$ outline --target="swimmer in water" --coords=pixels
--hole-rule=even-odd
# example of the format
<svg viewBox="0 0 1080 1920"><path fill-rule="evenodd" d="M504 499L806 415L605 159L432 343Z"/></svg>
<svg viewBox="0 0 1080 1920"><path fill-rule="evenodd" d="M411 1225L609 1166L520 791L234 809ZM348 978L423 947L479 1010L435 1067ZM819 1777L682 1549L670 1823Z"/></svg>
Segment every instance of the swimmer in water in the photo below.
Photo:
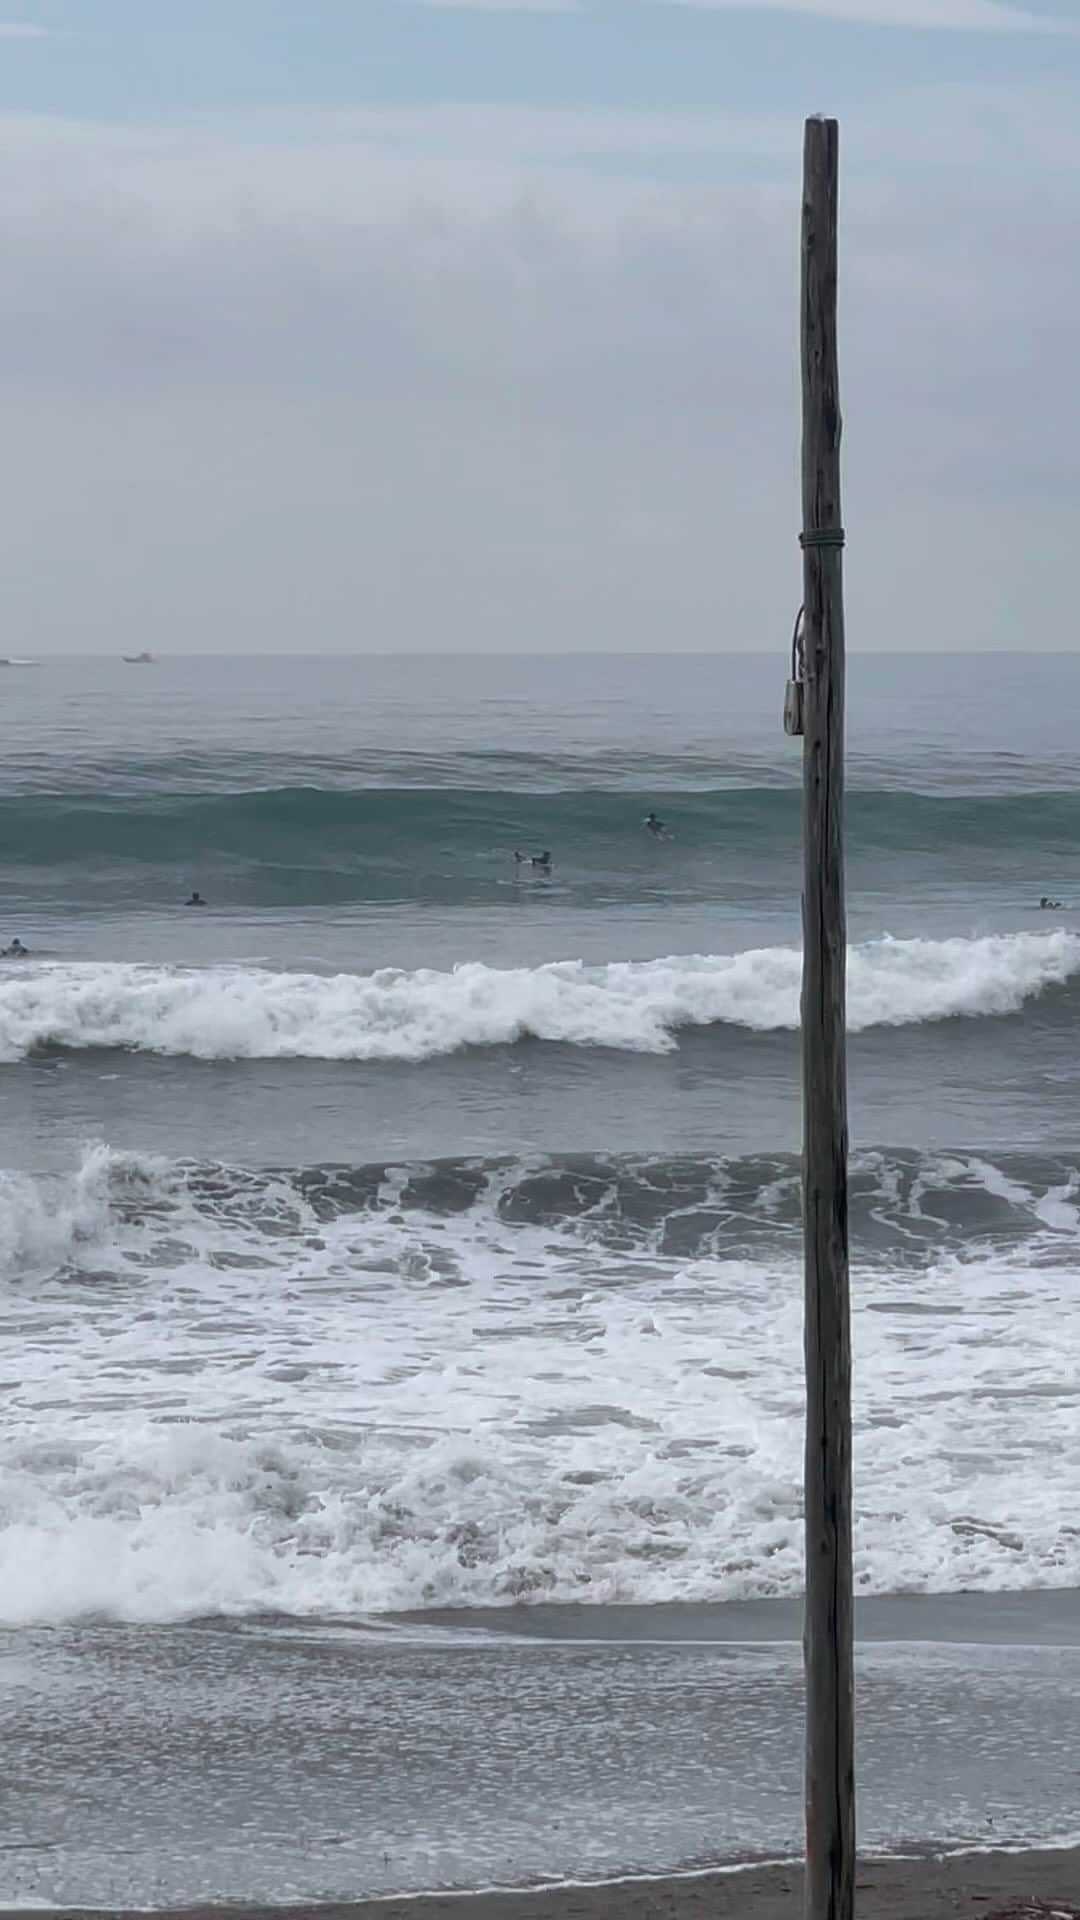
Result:
<svg viewBox="0 0 1080 1920"><path fill-rule="evenodd" d="M208 904L197 890L193 890L191 897L184 903L188 907L204 907Z"/></svg>
<svg viewBox="0 0 1080 1920"><path fill-rule="evenodd" d="M664 824L659 818L654 811L650 811L643 823L645 827L654 838L660 839L666 837L666 830Z"/></svg>
<svg viewBox="0 0 1080 1920"><path fill-rule="evenodd" d="M533 869L550 874L552 867L552 853L547 849L536 855L528 856L515 849L514 855L515 863L519 865L527 865Z"/></svg>
<svg viewBox="0 0 1080 1920"><path fill-rule="evenodd" d="M1062 903L1044 896L1040 898L1039 906L1041 910L1050 910L1057 911L1062 910Z"/></svg>
<svg viewBox="0 0 1080 1920"><path fill-rule="evenodd" d="M12 939L8 947L3 950L1 957L19 958L28 957L29 951L17 936Z"/></svg>

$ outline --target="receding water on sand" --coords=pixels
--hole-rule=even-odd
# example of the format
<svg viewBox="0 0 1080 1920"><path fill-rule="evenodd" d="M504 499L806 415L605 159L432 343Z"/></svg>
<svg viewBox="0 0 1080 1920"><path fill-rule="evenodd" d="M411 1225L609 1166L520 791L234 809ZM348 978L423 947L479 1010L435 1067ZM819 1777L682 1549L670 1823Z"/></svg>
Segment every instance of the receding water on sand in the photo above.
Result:
<svg viewBox="0 0 1080 1920"><path fill-rule="evenodd" d="M704 1612L580 1610L574 1614L406 1623L370 1630L273 1623L18 1634L0 1676L0 1738L19 1741L20 1769L7 1779L3 1896L118 1906L218 1899L317 1900L408 1888L580 1878L798 1851L801 1813L801 1673L794 1612L763 1607ZM861 1843L869 1850L930 1843L1041 1844L1077 1838L1074 1736L1080 1701L1080 1595L882 1604L874 1631L859 1647Z"/></svg>

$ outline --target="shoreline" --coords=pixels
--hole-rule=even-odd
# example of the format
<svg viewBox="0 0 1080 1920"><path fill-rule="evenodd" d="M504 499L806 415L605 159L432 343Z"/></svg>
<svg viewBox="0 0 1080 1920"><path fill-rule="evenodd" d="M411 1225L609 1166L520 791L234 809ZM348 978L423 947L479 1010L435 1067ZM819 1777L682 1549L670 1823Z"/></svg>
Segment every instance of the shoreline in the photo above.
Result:
<svg viewBox="0 0 1080 1920"><path fill-rule="evenodd" d="M160 1914L168 1920L796 1920L802 1913L802 1862L792 1861L694 1870L679 1873L588 1882L565 1881L532 1888L437 1891L364 1899L293 1903L226 1902L155 1908L25 1905L0 1908L0 1920L24 1920L27 1913L49 1914L49 1920L146 1920L147 1914ZM1028 1914L1056 1920L1080 1920L1080 1847L1074 1848L984 1851L859 1858L855 1898L860 1920L1000 1920Z"/></svg>
<svg viewBox="0 0 1080 1920"><path fill-rule="evenodd" d="M535 1602L486 1608L443 1607L387 1613L382 1620L390 1628L435 1628L562 1646L572 1644L766 1646L793 1646L801 1650L805 1600L798 1596L653 1603ZM1080 1586L1054 1587L937 1593L918 1591L855 1596L855 1636L861 1646L893 1644L964 1647L1080 1647Z"/></svg>
<svg viewBox="0 0 1080 1920"><path fill-rule="evenodd" d="M4 1889L12 1908L196 1915L344 1911L373 1919L512 1915L537 1920L570 1910L594 1920L623 1913L705 1914L700 1888L724 1884L767 1920L796 1910L781 1881L795 1871L802 1835L803 1666L788 1607L738 1609L723 1621L707 1610L515 1617L521 1633L467 1629L377 1634L276 1625L26 1632L11 1636L0 1687L0 1739L22 1758L7 1796ZM1080 1844L1074 1764L1080 1676L1076 1594L1029 1602L888 1604L871 1615L861 1647L860 1834L866 1873L905 1886L927 1870L903 1860L969 1853L983 1912L1037 1889L1058 1900L1080 1885L1080 1864L1069 1855L1063 1876L1031 1879L1042 1855ZM1005 1854L1009 1871L985 1888L986 1848ZM733 1911L730 1898L715 1894L712 1910Z"/></svg>

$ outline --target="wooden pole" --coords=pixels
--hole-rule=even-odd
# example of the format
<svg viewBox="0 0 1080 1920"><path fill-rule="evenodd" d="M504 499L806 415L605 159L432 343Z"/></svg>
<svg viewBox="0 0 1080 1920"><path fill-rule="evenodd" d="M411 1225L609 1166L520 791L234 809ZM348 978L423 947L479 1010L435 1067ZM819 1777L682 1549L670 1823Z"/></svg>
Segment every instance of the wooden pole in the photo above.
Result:
<svg viewBox="0 0 1080 1920"><path fill-rule="evenodd" d="M801 317L803 414L804 688L804 960L802 1000L804 1135L805 1348L807 1396L805 1475L806 1585L805 1657L807 1695L805 1920L853 1920L855 1863L853 1609L851 1493L850 1327L847 1194L846 939L843 826L845 645L843 607L837 320L838 125L817 117L805 123Z"/></svg>

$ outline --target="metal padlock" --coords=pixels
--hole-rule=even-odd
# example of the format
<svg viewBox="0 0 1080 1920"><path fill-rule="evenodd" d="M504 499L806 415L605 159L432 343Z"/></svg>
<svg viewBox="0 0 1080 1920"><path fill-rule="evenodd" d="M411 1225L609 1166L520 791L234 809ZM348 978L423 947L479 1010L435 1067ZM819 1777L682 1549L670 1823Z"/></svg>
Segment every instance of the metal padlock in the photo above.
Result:
<svg viewBox="0 0 1080 1920"><path fill-rule="evenodd" d="M789 679L786 685L783 714L784 733L790 737L802 737L804 733L804 704L805 682L795 679Z"/></svg>

